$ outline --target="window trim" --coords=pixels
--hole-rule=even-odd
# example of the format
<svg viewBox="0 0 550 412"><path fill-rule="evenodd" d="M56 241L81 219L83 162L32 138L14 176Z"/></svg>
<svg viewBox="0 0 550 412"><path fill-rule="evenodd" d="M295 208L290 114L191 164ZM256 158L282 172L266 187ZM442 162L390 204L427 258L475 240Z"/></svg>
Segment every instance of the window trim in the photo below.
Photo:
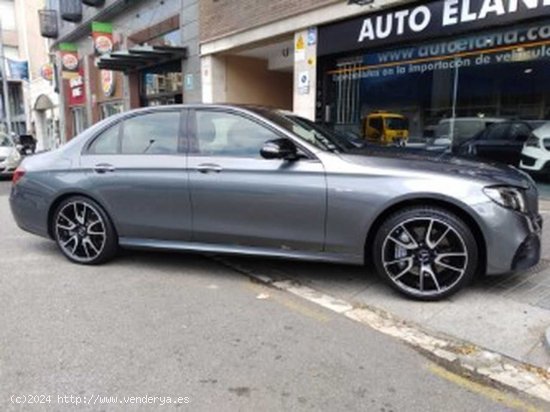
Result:
<svg viewBox="0 0 550 412"><path fill-rule="evenodd" d="M237 159L260 160L264 161L268 160L261 157L257 158L223 155L215 155L196 153L192 153L189 151L191 146L189 141L192 139L197 140L197 112L215 112L228 114L237 116L251 121L257 125L265 128L272 132L275 136L275 138L285 138L290 140L296 145L298 149L306 155L306 159L302 160L318 160L318 158L308 149L301 144L300 143L298 138L289 133L288 134L280 130L269 122L258 118L254 115L244 111L236 110L231 108L209 107L193 107L188 110L189 114L187 139L187 152L189 156L200 157L208 157L231 158ZM271 159L274 160L281 160L279 159Z"/></svg>
<svg viewBox="0 0 550 412"><path fill-rule="evenodd" d="M187 136L184 136L184 131L188 132L188 115L189 109L185 108L168 108L162 109L148 110L136 112L131 112L126 115L107 124L95 133L84 146L81 155L85 156L89 155L94 156L177 156L187 155ZM124 129L123 125L126 121L134 118L158 113L179 113L179 118L177 136L177 151L174 153L146 153L140 154L122 153L122 138ZM101 137L105 132L114 127L118 127L117 148L117 153L109 154L94 153L90 150L95 141Z"/></svg>

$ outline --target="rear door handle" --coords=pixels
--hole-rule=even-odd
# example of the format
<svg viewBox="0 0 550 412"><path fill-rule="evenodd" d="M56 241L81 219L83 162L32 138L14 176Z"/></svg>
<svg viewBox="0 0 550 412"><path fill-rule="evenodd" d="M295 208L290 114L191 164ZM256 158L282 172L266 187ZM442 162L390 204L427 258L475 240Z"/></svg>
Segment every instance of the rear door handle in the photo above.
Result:
<svg viewBox="0 0 550 412"><path fill-rule="evenodd" d="M213 172L215 173L219 173L222 171L222 167L216 164L206 163L204 164L200 164L200 165L196 167L196 170L204 174Z"/></svg>
<svg viewBox="0 0 550 412"><path fill-rule="evenodd" d="M114 166L110 164L102 163L103 164L98 164L94 166L94 171L101 174L109 172L113 172L116 170Z"/></svg>

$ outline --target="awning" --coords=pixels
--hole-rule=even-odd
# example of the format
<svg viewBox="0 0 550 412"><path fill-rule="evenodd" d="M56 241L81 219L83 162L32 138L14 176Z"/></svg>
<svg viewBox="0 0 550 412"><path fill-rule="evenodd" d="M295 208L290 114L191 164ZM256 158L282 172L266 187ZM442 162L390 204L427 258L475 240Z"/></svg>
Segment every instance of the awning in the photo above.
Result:
<svg viewBox="0 0 550 412"><path fill-rule="evenodd" d="M183 47L159 46L137 46L127 50L113 52L100 57L97 61L98 68L108 70L121 71L126 73L144 69L179 59L187 58L187 48Z"/></svg>

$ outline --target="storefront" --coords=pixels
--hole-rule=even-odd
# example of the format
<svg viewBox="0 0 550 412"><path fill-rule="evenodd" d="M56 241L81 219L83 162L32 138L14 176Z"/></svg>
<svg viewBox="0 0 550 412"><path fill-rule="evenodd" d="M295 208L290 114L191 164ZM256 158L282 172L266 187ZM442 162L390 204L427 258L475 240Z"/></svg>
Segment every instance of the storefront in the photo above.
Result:
<svg viewBox="0 0 550 412"><path fill-rule="evenodd" d="M51 2L50 8L41 10L41 31L43 36L54 40L50 51L55 52L60 86L60 107L62 130L61 141L68 140L97 122L122 112L140 107L200 101L201 92L200 71L200 60L198 54L198 1L194 0L184 2L141 0L131 1L114 0L105 2Z"/></svg>
<svg viewBox="0 0 550 412"><path fill-rule="evenodd" d="M550 0L497 1L456 0L419 3L318 27L318 94L315 119L338 129L371 138L385 133L384 128L393 129L394 134L402 133L411 143L447 139L451 142L464 141L491 123L512 120L523 120L529 127L539 125L550 118Z"/></svg>

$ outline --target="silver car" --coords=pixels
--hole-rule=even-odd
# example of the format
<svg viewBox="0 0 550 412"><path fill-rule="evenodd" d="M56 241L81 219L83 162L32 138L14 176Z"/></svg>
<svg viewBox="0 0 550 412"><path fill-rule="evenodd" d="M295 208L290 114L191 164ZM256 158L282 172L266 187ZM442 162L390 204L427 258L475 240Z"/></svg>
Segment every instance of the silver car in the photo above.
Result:
<svg viewBox="0 0 550 412"><path fill-rule="evenodd" d="M0 133L0 177L11 177L13 173L17 167L20 163L22 157L16 145L10 137L6 134Z"/></svg>
<svg viewBox="0 0 550 412"><path fill-rule="evenodd" d="M198 105L149 108L120 114L95 125L58 150L26 158L16 173L10 199L13 214L20 228L56 241L62 253L70 260L82 264L99 264L113 257L119 247L238 254L369 265L393 287L409 297L426 300L440 299L457 291L479 274L498 274L527 268L539 262L541 221L536 187L528 176L512 168L479 163L441 155L371 147L359 148L333 136L329 131L291 113L256 107Z"/></svg>

